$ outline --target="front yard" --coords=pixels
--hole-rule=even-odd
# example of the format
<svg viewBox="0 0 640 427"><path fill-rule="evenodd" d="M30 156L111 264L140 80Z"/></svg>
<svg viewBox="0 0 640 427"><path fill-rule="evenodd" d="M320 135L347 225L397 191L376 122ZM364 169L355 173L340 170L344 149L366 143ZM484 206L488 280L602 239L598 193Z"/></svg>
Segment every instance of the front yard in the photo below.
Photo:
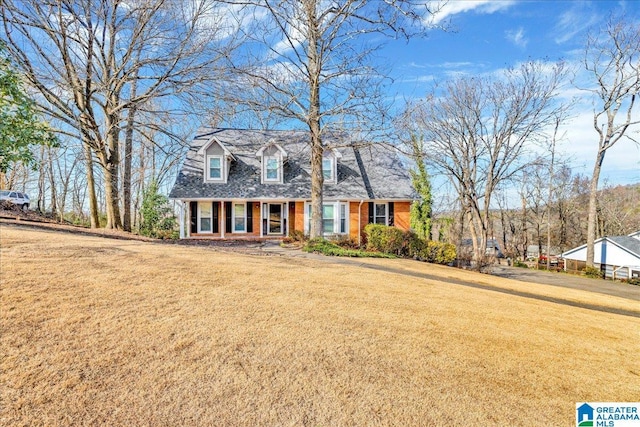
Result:
<svg viewBox="0 0 640 427"><path fill-rule="evenodd" d="M640 319L453 284L449 282L309 259L235 254L207 248L116 240L3 226L0 232L0 320L0 425L167 425L298 425L321 426L384 425L573 425L576 401L635 401L640 395ZM584 291L555 289L402 260L368 260L364 263L392 263L396 267L428 269L430 275L469 281L500 281L499 286L559 296L568 300L596 301L630 310L634 302Z"/></svg>

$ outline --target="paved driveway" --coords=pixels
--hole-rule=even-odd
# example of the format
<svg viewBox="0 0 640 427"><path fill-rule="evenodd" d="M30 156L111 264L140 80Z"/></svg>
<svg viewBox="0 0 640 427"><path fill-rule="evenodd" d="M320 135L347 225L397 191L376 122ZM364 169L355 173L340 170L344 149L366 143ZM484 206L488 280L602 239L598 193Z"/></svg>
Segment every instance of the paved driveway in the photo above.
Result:
<svg viewBox="0 0 640 427"><path fill-rule="evenodd" d="M490 274L497 276L525 282L529 282L574 289L582 290L619 297L632 300L640 301L640 286L633 285L607 280L592 279L564 273L558 273L500 265L495 265ZM276 254L293 257L310 258L338 264L344 264L353 265L401 274L427 278L428 274L413 273L393 267L392 263L388 266L375 266L364 264L356 258L330 257L318 254L311 254L295 249L282 248L277 242L266 242L262 247L263 251ZM437 277L437 280L455 282L459 284L471 285L471 283ZM473 287L484 287L474 283Z"/></svg>
<svg viewBox="0 0 640 427"><path fill-rule="evenodd" d="M614 296L640 301L640 286L606 280L587 278L564 273L557 273L539 270L498 265L492 268L491 274L501 277L517 280L567 288L584 290Z"/></svg>

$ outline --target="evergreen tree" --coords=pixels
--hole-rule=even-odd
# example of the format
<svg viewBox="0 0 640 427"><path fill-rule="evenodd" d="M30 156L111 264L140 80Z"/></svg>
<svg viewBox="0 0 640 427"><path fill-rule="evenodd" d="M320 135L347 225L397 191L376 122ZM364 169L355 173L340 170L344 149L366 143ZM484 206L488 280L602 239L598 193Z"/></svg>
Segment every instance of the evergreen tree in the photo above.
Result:
<svg viewBox="0 0 640 427"><path fill-rule="evenodd" d="M157 182L152 181L144 193L141 210L142 218L140 229L140 234L151 237L165 237L176 228L176 219L167 197L159 193Z"/></svg>
<svg viewBox="0 0 640 427"><path fill-rule="evenodd" d="M0 176L2 176L17 163L22 163L30 167L34 166L35 161L31 146L40 145L55 145L56 140L47 123L40 121L35 104L26 94L20 76L15 70L10 60L6 55L4 43L0 40ZM0 185L4 182L2 178Z"/></svg>
<svg viewBox="0 0 640 427"><path fill-rule="evenodd" d="M412 156L416 165L415 169L410 171L413 185L418 194L420 199L412 204L410 214L410 223L411 227L420 238L431 240L432 218L432 195L430 177L427 171L424 159L424 144L423 140L412 134L411 139Z"/></svg>

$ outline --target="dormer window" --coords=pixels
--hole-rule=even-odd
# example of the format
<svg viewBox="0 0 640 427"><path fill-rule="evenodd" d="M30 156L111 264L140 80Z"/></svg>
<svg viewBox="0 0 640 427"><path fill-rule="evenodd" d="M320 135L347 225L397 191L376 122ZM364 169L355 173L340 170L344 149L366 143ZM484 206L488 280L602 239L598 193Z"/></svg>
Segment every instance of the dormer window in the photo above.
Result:
<svg viewBox="0 0 640 427"><path fill-rule="evenodd" d="M276 143L273 141L260 149L256 154L256 157L260 159L262 172L261 173L261 183L283 183L283 167L284 161L287 157L286 151Z"/></svg>
<svg viewBox="0 0 640 427"><path fill-rule="evenodd" d="M222 180L222 156L208 156L208 176L209 180Z"/></svg>
<svg viewBox="0 0 640 427"><path fill-rule="evenodd" d="M264 156L265 172L265 176L264 181L275 182L280 182L280 173L281 169L280 166L280 159L275 156Z"/></svg>
<svg viewBox="0 0 640 427"><path fill-rule="evenodd" d="M333 158L329 157L324 157L322 163L322 170L324 179L329 181L333 181L334 171L334 162Z"/></svg>
<svg viewBox="0 0 640 427"><path fill-rule="evenodd" d="M340 153L332 149L326 149L323 154L322 167L322 171L325 183L337 183L337 160L341 157Z"/></svg>
<svg viewBox="0 0 640 427"><path fill-rule="evenodd" d="M214 138L213 138L204 144L198 152L202 157L204 161L203 168L204 181L210 183L226 183L228 178L231 161L235 159L227 147L222 143Z"/></svg>

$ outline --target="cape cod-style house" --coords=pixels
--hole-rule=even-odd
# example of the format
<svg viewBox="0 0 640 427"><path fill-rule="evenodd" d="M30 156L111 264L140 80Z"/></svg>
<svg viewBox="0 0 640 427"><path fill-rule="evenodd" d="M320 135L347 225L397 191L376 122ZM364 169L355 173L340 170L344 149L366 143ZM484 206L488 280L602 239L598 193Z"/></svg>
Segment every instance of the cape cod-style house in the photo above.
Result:
<svg viewBox="0 0 640 427"><path fill-rule="evenodd" d="M194 138L169 197L180 203L180 238L218 238L222 239L255 238L281 238L297 231L308 234L310 225L311 203L310 150L308 131L272 131L229 129L209 129L201 132ZM323 230L325 236L344 236L359 240L367 223L377 223L395 226L404 230L408 229L410 205L415 196L407 170L393 150L383 145L363 145L335 135L327 135L322 139L326 147L322 164L324 177L323 198Z"/></svg>

